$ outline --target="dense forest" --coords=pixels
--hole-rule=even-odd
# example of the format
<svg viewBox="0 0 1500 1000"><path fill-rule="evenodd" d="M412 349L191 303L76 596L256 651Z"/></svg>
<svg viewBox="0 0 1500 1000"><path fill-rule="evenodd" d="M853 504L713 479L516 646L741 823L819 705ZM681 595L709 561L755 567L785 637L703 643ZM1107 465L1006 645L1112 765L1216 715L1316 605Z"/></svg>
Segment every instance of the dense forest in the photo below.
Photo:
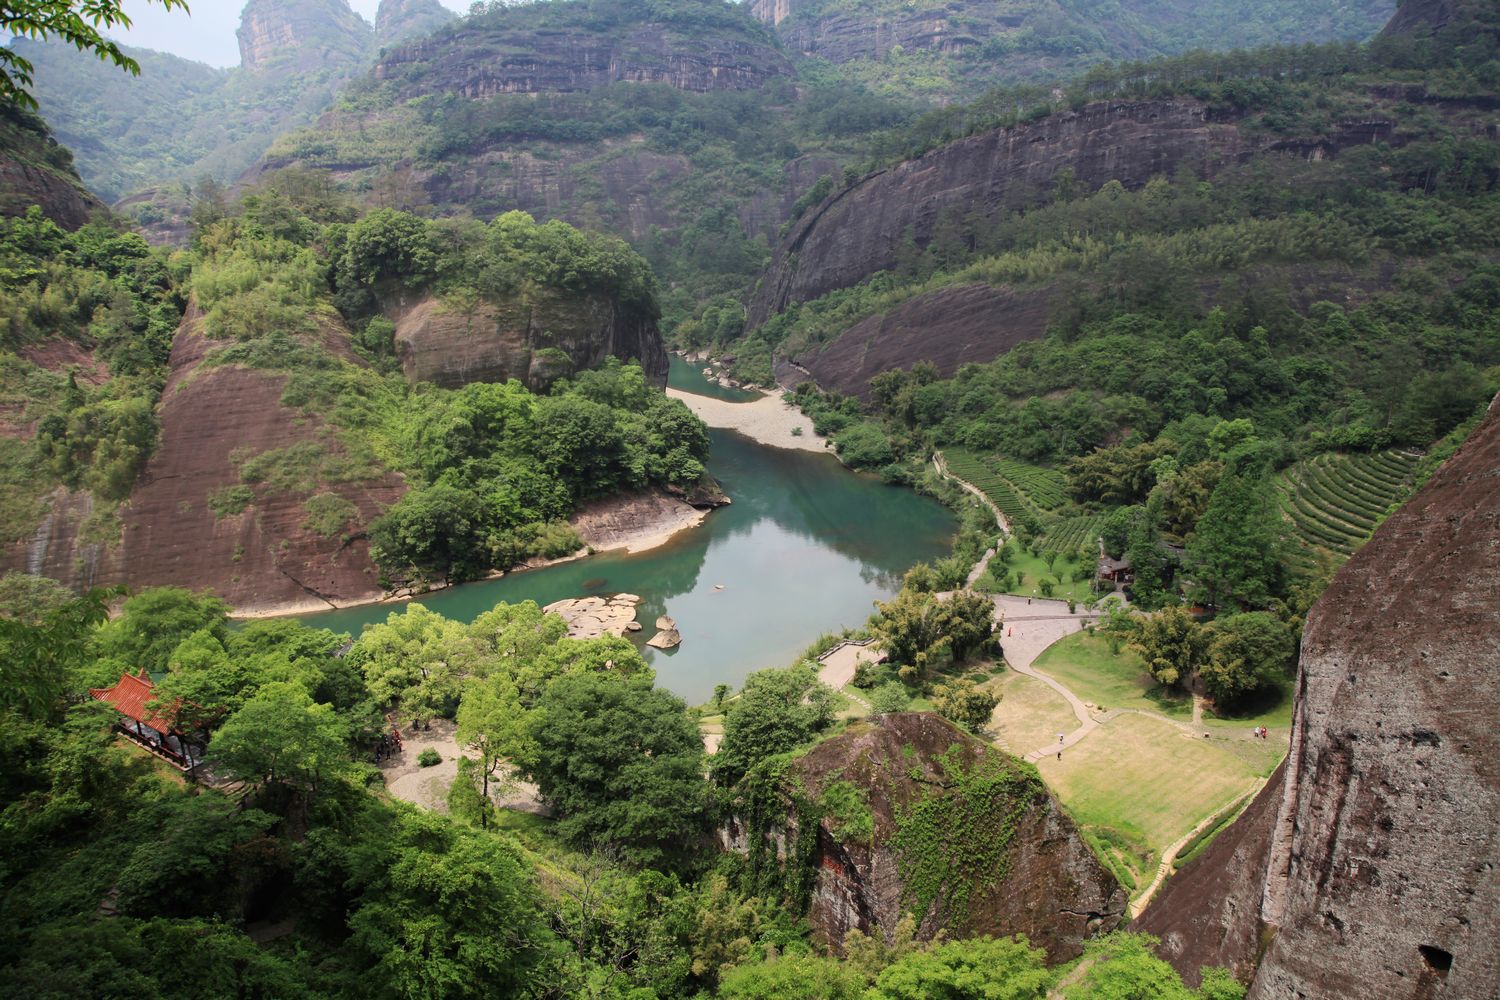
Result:
<svg viewBox="0 0 1500 1000"><path fill-rule="evenodd" d="M1111 935L1089 945L1079 967L1047 968L1044 953L1018 938L919 943L899 927L892 942L851 934L846 962L810 950L795 893L807 880L793 857L773 869L709 849L712 826L747 795L772 793L789 753L841 729L808 666L756 673L729 704L724 743L708 770L693 711L653 683L650 669L626 640L567 640L562 622L530 604L497 607L467 627L414 606L356 640L282 620L229 627L220 601L168 588L137 593L106 623L102 593L82 598L14 576L3 580L5 806L0 815L6 924L0 935L0 982L39 999L130 993L164 997L485 996L915 998L939 995L1043 998L1061 980L1065 997L1238 998L1244 989L1219 971L1190 991L1140 936ZM109 709L86 695L138 666L157 673L156 710L209 736L203 768L225 792L204 791L109 735ZM453 717L466 754L445 816L389 800L371 763L398 705L401 722ZM534 783L554 821L494 807L490 794L521 779ZM804 807L858 818L858 803L832 797Z"/></svg>

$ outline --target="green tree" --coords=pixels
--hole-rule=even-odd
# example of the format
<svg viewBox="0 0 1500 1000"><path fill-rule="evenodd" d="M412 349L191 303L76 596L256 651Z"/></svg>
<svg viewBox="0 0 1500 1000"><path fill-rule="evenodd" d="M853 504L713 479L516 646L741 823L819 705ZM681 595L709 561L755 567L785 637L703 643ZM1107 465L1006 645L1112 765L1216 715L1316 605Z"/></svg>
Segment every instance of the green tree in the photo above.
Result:
<svg viewBox="0 0 1500 1000"><path fill-rule="evenodd" d="M380 707L396 706L415 723L427 722L436 715L449 715L457 703L461 680L468 675L483 671L487 658L485 650L464 625L441 616L417 603L399 612L392 612L385 622L367 627L345 658L362 672L370 695Z"/></svg>
<svg viewBox="0 0 1500 1000"><path fill-rule="evenodd" d="M873 688L869 698L872 711L878 714L884 714L905 711L910 704L910 696L904 684L896 680L892 680Z"/></svg>
<svg viewBox="0 0 1500 1000"><path fill-rule="evenodd" d="M297 792L316 793L322 781L342 767L348 760L344 725L330 706L315 703L303 688L289 683L268 684L222 724L209 746L208 763L248 783L267 785L279 784Z"/></svg>
<svg viewBox="0 0 1500 1000"><path fill-rule="evenodd" d="M542 921L529 870L509 839L461 829L439 817L415 812L401 816L394 843L373 880L363 888L362 903L349 919L354 944L372 963L381 981L404 1000L449 1000L453 998L525 995L533 984L545 978L551 936Z"/></svg>
<svg viewBox="0 0 1500 1000"><path fill-rule="evenodd" d="M40 607L29 619L0 617L0 711L13 711L25 718L36 720L54 720L64 711L64 697L78 686L76 674L88 660L88 645L96 627L107 619L107 591L93 589L86 596Z"/></svg>
<svg viewBox="0 0 1500 1000"><path fill-rule="evenodd" d="M1273 596L1281 592L1283 577L1280 522L1262 461L1243 462L1239 467L1231 460L1188 542L1183 565L1193 580L1187 596L1211 608L1239 606L1253 608L1266 606Z"/></svg>
<svg viewBox="0 0 1500 1000"><path fill-rule="evenodd" d="M902 670L903 676L924 680L937 668L949 662L960 662L980 648L993 632L994 606L988 597L968 591L957 591L945 599L904 588L892 601L877 603L877 613L871 620L870 627L878 644Z"/></svg>
<svg viewBox="0 0 1500 1000"><path fill-rule="evenodd" d="M1202 664L1209 644L1207 630L1182 606L1168 606L1160 611L1139 618L1139 629L1130 647L1142 656L1147 670L1156 681L1169 687L1185 686Z"/></svg>
<svg viewBox="0 0 1500 1000"><path fill-rule="evenodd" d="M958 679L939 686L933 692L933 702L939 713L971 733L979 733L988 723L1001 698L992 690L981 690L970 680Z"/></svg>
<svg viewBox="0 0 1500 1000"><path fill-rule="evenodd" d="M657 864L686 849L706 828L707 787L702 777L703 746L699 731L682 700L642 679L593 672L563 675L546 689L531 716L530 755L519 764L557 814L557 831L576 844L618 848L627 857L640 863Z"/></svg>
<svg viewBox="0 0 1500 1000"><path fill-rule="evenodd" d="M788 668L757 671L747 678L739 697L732 702L725 713L723 738L711 764L715 780L726 787L735 784L753 767L762 760L791 750L809 741L832 721L831 691L819 681L816 672L810 665L804 663Z"/></svg>
<svg viewBox="0 0 1500 1000"><path fill-rule="evenodd" d="M371 558L387 573L402 573L409 569L453 582L470 579L489 569L485 540L492 523L491 515L482 498L471 490L442 483L409 492L370 525Z"/></svg>
<svg viewBox="0 0 1500 1000"><path fill-rule="evenodd" d="M168 668L171 655L182 641L204 629L221 641L225 636L228 606L221 598L205 593L199 595L177 587L160 587L145 590L127 600L122 607L120 615L99 629L95 637L95 649L99 655L112 661L111 669L146 670L155 675Z"/></svg>
<svg viewBox="0 0 1500 1000"><path fill-rule="evenodd" d="M0 38L24 37L41 40L56 38L82 51L90 52L135 76L140 74L140 65L104 34L114 29L129 28L132 22L119 0L9 0L0 10ZM33 85L33 65L7 48L0 48L0 101L18 104L36 110L38 102L25 90ZM185 0L146 0L158 3L166 10L178 9L189 10Z"/></svg>
<svg viewBox="0 0 1500 1000"><path fill-rule="evenodd" d="M783 955L764 962L737 966L723 976L717 996L722 1000L859 1000L864 994L865 983L863 975L837 959L807 954Z"/></svg>
<svg viewBox="0 0 1500 1000"><path fill-rule="evenodd" d="M1296 659L1296 640L1292 627L1269 612L1249 612L1216 619L1208 628L1207 656L1198 671L1208 693L1221 707L1228 707L1255 691L1274 684L1288 676Z"/></svg>
<svg viewBox="0 0 1500 1000"><path fill-rule="evenodd" d="M928 950L908 954L883 970L866 996L868 1000L1044 1000L1052 977L1044 965L1045 953L1040 949L1032 948L1024 936L1012 938L981 938L942 943Z"/></svg>
<svg viewBox="0 0 1500 1000"><path fill-rule="evenodd" d="M529 757L526 715L514 685L505 677L495 677L484 680L472 682L465 688L456 718L457 724L456 738L460 745L477 753L481 795L484 803L491 802L491 784L509 760ZM487 811L481 814L483 825L487 825Z"/></svg>

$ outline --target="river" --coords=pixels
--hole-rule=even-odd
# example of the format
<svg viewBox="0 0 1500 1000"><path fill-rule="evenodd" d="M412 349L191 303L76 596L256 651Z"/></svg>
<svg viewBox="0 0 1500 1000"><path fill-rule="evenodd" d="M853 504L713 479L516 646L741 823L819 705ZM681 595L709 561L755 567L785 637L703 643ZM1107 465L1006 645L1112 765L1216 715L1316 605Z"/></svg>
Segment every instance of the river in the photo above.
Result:
<svg viewBox="0 0 1500 1000"><path fill-rule="evenodd" d="M705 702L719 682L736 687L756 668L787 665L820 634L864 623L875 601L891 597L910 565L946 555L957 523L938 502L843 468L832 456L765 447L732 432L713 430L710 469L733 502L662 547L635 555L610 553L437 592L418 599L432 610L468 622L498 603L534 600L543 604L570 597L628 592L644 597L637 616L646 628L633 636L640 643L654 633L652 625L661 613L676 619L683 645L669 652L643 647L661 685L695 704ZM404 606L387 603L301 617L307 625L354 633ZM707 384L698 370L682 364L673 370L673 385L696 392L696 384L678 385L682 367Z"/></svg>

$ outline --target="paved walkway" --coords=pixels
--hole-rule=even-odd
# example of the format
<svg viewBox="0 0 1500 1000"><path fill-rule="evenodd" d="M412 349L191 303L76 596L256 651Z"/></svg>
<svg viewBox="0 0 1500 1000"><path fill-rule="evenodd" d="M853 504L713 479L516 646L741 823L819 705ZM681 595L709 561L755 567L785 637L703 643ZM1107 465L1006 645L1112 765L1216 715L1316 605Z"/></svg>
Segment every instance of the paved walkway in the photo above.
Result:
<svg viewBox="0 0 1500 1000"><path fill-rule="evenodd" d="M819 680L835 690L843 690L853 679L860 664L882 662L887 655L870 644L845 641L820 657Z"/></svg>
<svg viewBox="0 0 1500 1000"><path fill-rule="evenodd" d="M1099 726L1102 720L1094 717L1080 698L1058 680L1033 669L1032 664L1043 651L1060 639L1081 630L1086 623L1097 620L1099 613L1079 610L1070 613L1066 602L1028 598L1011 595L995 595L993 599L1000 624L999 639L1006 663L1014 670L1048 685L1065 699L1078 721L1078 728L1066 734L1060 743L1052 743L1026 754L1025 759L1032 762L1076 744Z"/></svg>

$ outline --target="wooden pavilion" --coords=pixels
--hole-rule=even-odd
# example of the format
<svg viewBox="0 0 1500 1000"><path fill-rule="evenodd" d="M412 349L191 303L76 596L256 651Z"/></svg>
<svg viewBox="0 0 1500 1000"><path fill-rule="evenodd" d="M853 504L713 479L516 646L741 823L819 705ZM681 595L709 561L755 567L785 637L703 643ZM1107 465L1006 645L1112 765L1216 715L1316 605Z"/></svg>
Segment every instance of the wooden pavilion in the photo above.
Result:
<svg viewBox="0 0 1500 1000"><path fill-rule="evenodd" d="M116 722L116 729L132 741L183 770L192 771L202 760L202 748L159 712L147 707L154 699L154 684L143 668L138 674L122 673L119 683L109 688L89 689L93 699L110 704L122 717Z"/></svg>

